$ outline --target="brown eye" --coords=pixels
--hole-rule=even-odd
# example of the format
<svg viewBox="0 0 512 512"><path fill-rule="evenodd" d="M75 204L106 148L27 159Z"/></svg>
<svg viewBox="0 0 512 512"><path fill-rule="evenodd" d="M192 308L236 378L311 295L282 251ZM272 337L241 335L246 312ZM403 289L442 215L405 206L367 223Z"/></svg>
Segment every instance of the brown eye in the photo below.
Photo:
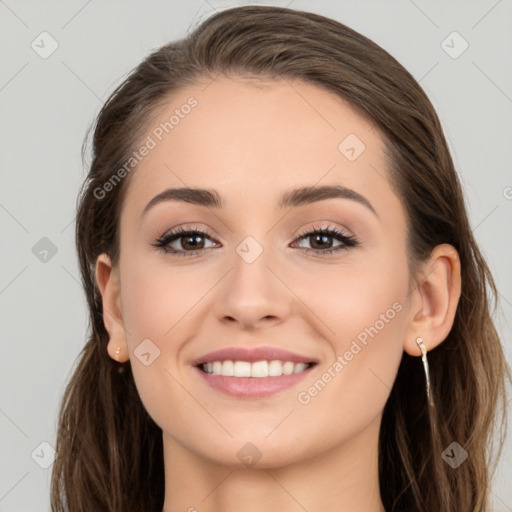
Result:
<svg viewBox="0 0 512 512"><path fill-rule="evenodd" d="M204 238L200 235L192 234L194 235L182 236L177 239L180 240L181 238L181 244L182 248L187 250L202 249L205 242Z"/></svg>
<svg viewBox="0 0 512 512"><path fill-rule="evenodd" d="M308 232L302 234L298 239L301 242L308 242L311 248L300 246L306 251L312 251L319 254L326 253L331 253L347 249L358 245L358 242L355 236L350 236L335 228L329 226L324 228L315 228ZM334 240L336 240L340 243L334 245Z"/></svg>
<svg viewBox="0 0 512 512"><path fill-rule="evenodd" d="M309 240L310 244L313 249L322 249L331 248L333 244L332 239L332 235L324 235L317 234L309 236Z"/></svg>
<svg viewBox="0 0 512 512"><path fill-rule="evenodd" d="M165 252L172 255L185 256L194 255L207 249L215 245L208 234L202 231L194 229L186 229L180 228L180 229L168 232L157 239L153 245ZM206 246L207 241L210 241L212 245Z"/></svg>

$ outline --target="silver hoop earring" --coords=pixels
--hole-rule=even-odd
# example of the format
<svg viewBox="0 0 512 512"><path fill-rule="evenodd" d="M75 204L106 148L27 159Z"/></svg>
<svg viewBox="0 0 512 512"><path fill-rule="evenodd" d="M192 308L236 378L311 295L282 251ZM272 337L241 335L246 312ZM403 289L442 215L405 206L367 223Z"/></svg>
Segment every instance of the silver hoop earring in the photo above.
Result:
<svg viewBox="0 0 512 512"><path fill-rule="evenodd" d="M429 369L427 357L427 350L421 337L417 337L416 342L421 350L422 356L422 361L424 369L426 381L426 386L427 398L430 405L433 406L433 400L430 380Z"/></svg>

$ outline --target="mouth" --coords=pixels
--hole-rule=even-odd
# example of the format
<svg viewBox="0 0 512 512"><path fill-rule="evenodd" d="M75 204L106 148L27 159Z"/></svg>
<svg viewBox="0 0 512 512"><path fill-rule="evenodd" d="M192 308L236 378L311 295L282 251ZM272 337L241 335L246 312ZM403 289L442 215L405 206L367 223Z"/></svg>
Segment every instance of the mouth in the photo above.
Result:
<svg viewBox="0 0 512 512"><path fill-rule="evenodd" d="M214 391L238 399L257 399L283 393L295 387L310 374L320 362L312 356L304 355L287 350L277 346L268 346L250 347L238 345L221 349L198 357L191 364L197 374L208 387Z"/></svg>
<svg viewBox="0 0 512 512"><path fill-rule="evenodd" d="M318 364L315 362L306 363L302 362L296 363L292 361L272 360L264 360L251 362L240 360L220 360L201 363L196 366L204 373L216 376L246 378L250 377L255 378L262 378L286 376L301 373Z"/></svg>
<svg viewBox="0 0 512 512"><path fill-rule="evenodd" d="M236 399L247 399L251 400L260 399L283 393L287 390L294 388L310 374L318 363L314 362L309 363L278 360L264 360L251 362L239 360L220 360L197 364L194 368L203 381L214 391Z"/></svg>

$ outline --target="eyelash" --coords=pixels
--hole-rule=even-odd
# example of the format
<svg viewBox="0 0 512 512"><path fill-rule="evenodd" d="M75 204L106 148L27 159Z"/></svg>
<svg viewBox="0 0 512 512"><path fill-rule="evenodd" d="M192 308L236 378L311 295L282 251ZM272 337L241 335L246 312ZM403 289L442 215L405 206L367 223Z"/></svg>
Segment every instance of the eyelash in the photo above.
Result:
<svg viewBox="0 0 512 512"><path fill-rule="evenodd" d="M210 239L212 238L208 232L192 228L180 228L170 231L159 237L152 245L165 254L178 257L188 257L200 254L209 248L193 251L189 251L170 249L167 246L172 242L186 236L205 236ZM301 233L296 240L301 240L317 234L324 235L335 238L343 244L333 249L318 250L300 247L306 253L312 252L316 254L330 254L350 249L358 246L359 242L355 236L351 235L347 235L339 229L329 226L318 228L317 226L310 230Z"/></svg>

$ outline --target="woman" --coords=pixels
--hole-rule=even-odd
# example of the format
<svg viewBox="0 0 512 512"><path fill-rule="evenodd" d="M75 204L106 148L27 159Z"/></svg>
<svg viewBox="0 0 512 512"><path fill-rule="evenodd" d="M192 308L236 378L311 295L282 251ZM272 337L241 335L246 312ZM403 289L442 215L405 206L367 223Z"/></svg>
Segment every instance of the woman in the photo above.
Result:
<svg viewBox="0 0 512 512"><path fill-rule="evenodd" d="M492 438L498 405L505 405L505 379L510 376L491 314L488 292L496 299L494 282L472 234L459 181L438 119L429 100L413 77L378 45L340 23L314 14L275 7L245 6L214 14L185 39L165 45L143 61L109 98L98 116L93 137L93 161L79 201L76 237L82 277L90 309L92 331L63 399L52 480L52 510L161 511L301 510L316 511L488 511Z"/></svg>

